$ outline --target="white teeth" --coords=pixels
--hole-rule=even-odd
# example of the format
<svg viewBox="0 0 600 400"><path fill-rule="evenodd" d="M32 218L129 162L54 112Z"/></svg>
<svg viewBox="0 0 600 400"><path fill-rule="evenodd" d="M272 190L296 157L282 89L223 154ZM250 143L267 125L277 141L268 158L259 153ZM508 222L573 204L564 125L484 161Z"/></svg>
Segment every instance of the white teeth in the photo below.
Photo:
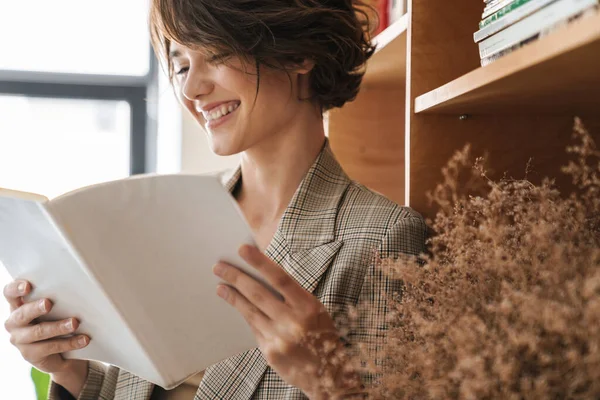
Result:
<svg viewBox="0 0 600 400"><path fill-rule="evenodd" d="M217 119L218 119L232 112L238 108L239 104L235 103L231 103L228 105L224 105L215 109L214 110L207 113L203 112L204 117L207 121L211 121Z"/></svg>

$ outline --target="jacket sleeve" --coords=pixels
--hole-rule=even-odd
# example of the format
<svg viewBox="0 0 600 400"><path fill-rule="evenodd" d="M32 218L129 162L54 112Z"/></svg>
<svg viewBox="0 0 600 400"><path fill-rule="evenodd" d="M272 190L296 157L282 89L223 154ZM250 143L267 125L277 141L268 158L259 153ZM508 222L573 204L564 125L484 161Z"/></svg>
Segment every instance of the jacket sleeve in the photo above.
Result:
<svg viewBox="0 0 600 400"><path fill-rule="evenodd" d="M88 375L83 388L77 400L114 400L118 376L119 374L119 369L112 366L107 367L102 363L94 361L90 361L88 365ZM75 399L66 390L56 383L51 382L49 390L48 400L68 400Z"/></svg>
<svg viewBox="0 0 600 400"><path fill-rule="evenodd" d="M414 211L408 216L398 219L388 230L381 241L371 265L369 265L359 298L359 304L369 308L366 323L367 328L385 329L385 317L388 311L388 300L401 295L402 289L402 281L397 277L391 277L381 265L381 260L397 260L409 256L418 256L426 251L427 227L422 217Z"/></svg>
<svg viewBox="0 0 600 400"><path fill-rule="evenodd" d="M401 218L388 230L379 247L378 251L380 258L392 258L396 259L402 255L417 256L425 251L425 244L427 237L427 227L422 217L413 211L408 216Z"/></svg>
<svg viewBox="0 0 600 400"><path fill-rule="evenodd" d="M391 308L390 299L399 299L402 292L402 281L396 277L390 277L380 266L379 260L386 259L398 260L405 256L417 256L425 252L426 247L427 227L422 217L415 212L411 212L408 216L399 218L388 230L382 240L377 250L376 257L369 267L360 293L357 308L358 319L351 342L359 344L362 349L360 356L361 360L369 365L373 363L381 368L384 357L381 351L387 327L386 318ZM365 373L362 378L365 384L370 383L377 374Z"/></svg>

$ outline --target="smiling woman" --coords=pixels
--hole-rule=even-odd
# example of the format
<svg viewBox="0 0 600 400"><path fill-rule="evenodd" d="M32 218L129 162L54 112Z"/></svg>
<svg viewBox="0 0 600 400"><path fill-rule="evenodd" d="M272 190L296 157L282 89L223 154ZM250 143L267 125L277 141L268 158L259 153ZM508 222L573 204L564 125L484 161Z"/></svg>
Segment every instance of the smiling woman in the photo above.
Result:
<svg viewBox="0 0 600 400"><path fill-rule="evenodd" d="M222 173L222 184L231 192L252 230L258 247L240 247L240 256L257 270L282 295L278 298L250 276L223 262L214 266L213 272L227 284L216 287L214 291L247 321L259 346L220 362L169 392L113 366L106 368L93 362L63 362L55 355L76 345L63 339L47 342L64 332L64 326L49 325L41 341L33 320L51 307L50 301L42 311L32 304L22 304L21 297L32 288L25 282L13 282L4 292L13 310L7 325L23 355L52 375L51 400L74 396L82 400L103 399L131 400L168 399L320 399L339 398L362 392L369 380L348 367L356 364L346 346L381 336L387 310L387 298L376 289L400 290L393 282L383 281L383 286L365 284L365 278L376 276L374 257L418 256L424 249L426 227L420 215L407 207L402 207L349 179L337 161L324 134L323 112L355 99L362 79L364 64L373 53L363 2L348 0L152 0L150 12L150 27L155 51L162 61L180 103L206 132L212 149L218 155L241 154L241 163L235 170ZM376 298L377 307L361 319L354 329L346 333L340 323L348 317L348 309L362 300ZM181 314L181 319L198 317Z"/></svg>
<svg viewBox="0 0 600 400"><path fill-rule="evenodd" d="M220 155L236 154L272 132L280 132L301 115L309 121L321 118L322 112L334 107L339 107L356 97L363 74L362 67L374 51L363 28L368 20L365 13L360 20L355 13L360 12L351 1L339 1L337 6L327 6L318 2L289 2L273 1L257 2L190 1L176 2L160 0L154 2L151 12L152 41L182 102L194 118L206 128L214 152ZM226 123L234 127L237 132L245 132L244 136L229 135L226 142L216 129ZM226 116L230 105L235 108L238 117ZM227 108L212 109L228 103ZM280 118L262 118L265 114Z"/></svg>

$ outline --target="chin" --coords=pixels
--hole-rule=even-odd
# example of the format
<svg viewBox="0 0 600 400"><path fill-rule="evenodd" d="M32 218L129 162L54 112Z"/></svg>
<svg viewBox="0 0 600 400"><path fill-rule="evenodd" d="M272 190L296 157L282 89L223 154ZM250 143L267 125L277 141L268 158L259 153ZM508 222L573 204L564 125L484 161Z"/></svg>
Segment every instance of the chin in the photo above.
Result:
<svg viewBox="0 0 600 400"><path fill-rule="evenodd" d="M224 138L215 139L210 133L209 136L209 140L211 149L213 153L219 156L230 156L240 153L245 149L242 149L234 143L228 140L223 140Z"/></svg>

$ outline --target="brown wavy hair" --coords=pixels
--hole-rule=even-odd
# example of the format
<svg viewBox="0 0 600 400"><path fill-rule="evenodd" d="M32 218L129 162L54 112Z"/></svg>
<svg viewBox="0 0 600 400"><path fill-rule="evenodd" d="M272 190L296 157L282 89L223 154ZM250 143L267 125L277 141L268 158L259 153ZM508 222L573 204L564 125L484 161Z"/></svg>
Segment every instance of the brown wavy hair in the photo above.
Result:
<svg viewBox="0 0 600 400"><path fill-rule="evenodd" d="M202 49L210 53L213 58L224 62L233 55L251 63L256 63L258 73L261 66L286 71L308 59L315 63L309 78L312 100L318 104L323 111L342 106L356 97L364 72L364 65L374 52L375 48L371 43L369 6L360 0L152 0L149 17L152 45L158 58L162 61L172 83L174 76L173 66L169 56L170 45L173 41L190 48Z"/></svg>

